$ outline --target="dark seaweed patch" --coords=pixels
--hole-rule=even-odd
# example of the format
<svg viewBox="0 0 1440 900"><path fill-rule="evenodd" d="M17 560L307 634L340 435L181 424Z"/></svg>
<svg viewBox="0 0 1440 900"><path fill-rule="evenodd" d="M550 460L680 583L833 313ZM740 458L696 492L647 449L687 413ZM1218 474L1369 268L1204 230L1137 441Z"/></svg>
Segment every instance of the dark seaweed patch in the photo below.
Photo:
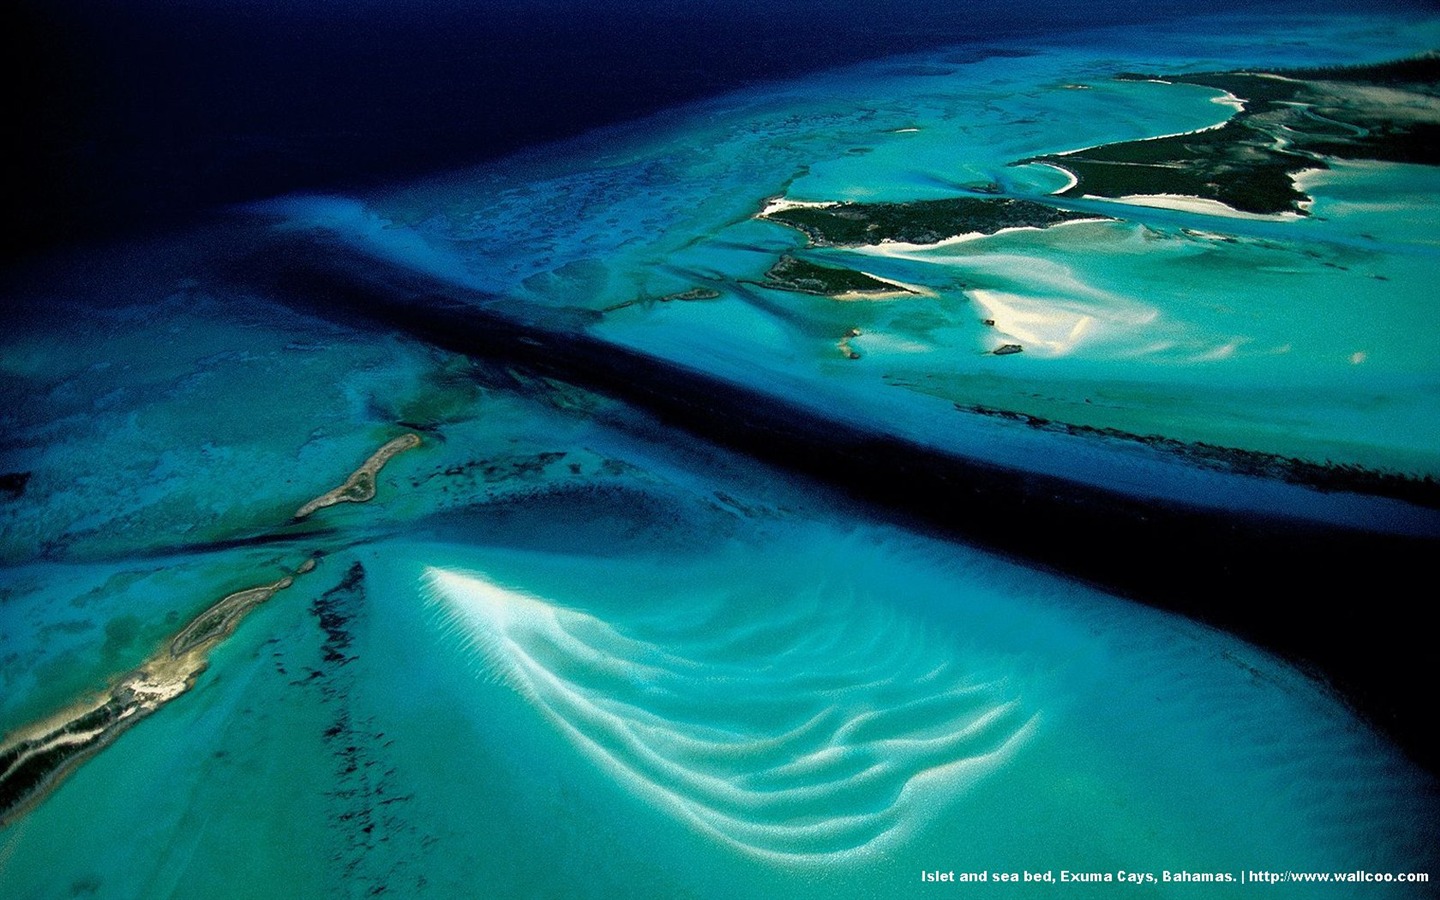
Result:
<svg viewBox="0 0 1440 900"><path fill-rule="evenodd" d="M395 792L396 768L382 765L380 752L391 744L377 727L373 716L357 717L349 700L354 681L346 667L360 658L352 652L354 621L366 611L365 570L360 562L353 563L339 583L312 602L312 610L325 637L321 648L322 668L310 671L309 678L292 683L319 690L322 704L335 708L321 735L333 758L334 787L325 794L335 803L330 822L340 846L332 851L328 860L338 868L345 883L359 887L369 896L379 896L394 887L405 890L423 886L423 875L411 872L411 863L403 857L382 871L372 871L375 860L382 858L372 851L404 834L423 843L427 838L400 813L413 794Z"/></svg>
<svg viewBox="0 0 1440 900"><path fill-rule="evenodd" d="M24 493L33 473L28 472L15 472L0 474L0 494L10 499L20 498Z"/></svg>
<svg viewBox="0 0 1440 900"><path fill-rule="evenodd" d="M1205 442L1188 442L1159 435L1142 435L1113 428L1064 423L1020 412L974 404L970 405L954 404L959 411L1020 422L1038 430L1121 440L1146 445L1203 466L1250 476L1280 480L1329 492L1343 491L1389 497L1440 510L1440 484L1430 475L1421 476L1370 469L1353 464L1317 462L1260 451L1221 446Z"/></svg>

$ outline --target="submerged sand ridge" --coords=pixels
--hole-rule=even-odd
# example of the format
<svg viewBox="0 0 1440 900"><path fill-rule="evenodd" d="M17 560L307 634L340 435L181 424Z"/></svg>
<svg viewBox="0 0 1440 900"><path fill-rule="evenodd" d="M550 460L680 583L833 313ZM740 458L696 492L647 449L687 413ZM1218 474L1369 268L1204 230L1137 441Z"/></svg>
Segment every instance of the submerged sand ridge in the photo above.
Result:
<svg viewBox="0 0 1440 900"><path fill-rule="evenodd" d="M200 613L135 670L119 677L113 687L16 731L0 747L0 825L8 823L35 806L79 766L141 720L191 689L209 664L209 654L233 633L245 616L316 568L318 555L314 553L281 579L229 593ZM296 515L297 519L339 502L365 502L375 497L375 476L394 455L420 445L420 438L411 432L386 442L337 488L306 503Z"/></svg>
<svg viewBox="0 0 1440 900"><path fill-rule="evenodd" d="M488 676L518 692L563 737L633 793L701 832L752 858L788 865L803 863L837 865L885 853L912 833L937 802L968 793L1020 753L1038 729L1043 715L1010 679L983 674L948 657L946 646L901 620L850 606L844 598L827 598L827 607L729 632L723 614L705 628L641 637L589 613L499 585L482 574L433 568L426 570L426 593L444 622L477 653ZM761 633L763 651L746 641Z"/></svg>
<svg viewBox="0 0 1440 900"><path fill-rule="evenodd" d="M923 109L912 118L935 135L885 137L912 119L899 104L931 88L946 94L988 90L976 72L925 80L825 83L830 97L810 110L783 99L767 115L794 117L818 136L794 154L817 159L816 176L785 182L788 165L731 169L709 133L654 127L666 153L688 138L700 166L635 151L634 174L575 152L553 193L545 183L524 184L506 202L538 207L533 230L477 201L466 265L495 284L507 265L548 270L521 290L487 297L425 289L378 298L311 279L302 290L256 290L246 265L230 268L249 294L297 309L308 341L280 363L316 359L330 343L325 322L354 330L357 345L306 376L289 366L296 395L324 399L325 420L305 408L241 424L288 449L300 424L313 435L296 459L333 460L336 436L388 420L445 444L374 475L413 485L392 509L317 510L292 522L295 500L342 486L341 479L392 435L380 433L326 467L308 463L290 492L252 464L209 486L177 464L182 483L218 507L214 495L249 484L251 522L290 523L218 557L214 527L170 538L197 563L164 562L175 551L136 540L133 590L109 574L118 552L94 566L92 628L29 654L102 678L128 670L166 642L181 652L235 622L250 600L280 599L215 654L194 695L99 757L3 834L0 892L22 897L95 883L111 897L170 893L179 880L221 892L805 897L913 894L914 869L984 860L995 869L1104 863L1209 871L1263 865L1433 869L1433 787L1384 738L1281 658L1077 584L1139 584L1136 595L1293 652L1384 722L1393 707L1424 708L1421 642L1394 626L1413 567L1361 535L1310 542L1303 523L1278 522L1294 551L1251 539L1251 508L1391 512L1400 506L1189 464L1191 450L1143 438L1251 442L1252 430L1184 430L1203 388L1227 377L1225 396L1202 410L1266 412L1265 398L1229 400L1316 356L1305 320L1327 320L1372 354L1342 401L1399 369L1381 276L1408 290L1419 267L1317 247L1304 238L1365 229L1337 216L1317 190L1315 216L1299 223L1201 221L1216 233L1191 239L1195 217L1075 200L1131 221L1018 230L942 245L886 243L861 250L804 249L804 237L752 217L765 194L903 201L995 182L997 189L1049 193L1067 180L1039 167L1004 169L1010 159L1148 134L1175 133L1230 113L1209 102L1210 89L1165 85L1111 85L1109 59L1049 62L993 93L997 121L973 113L979 103L959 96L946 112L975 132L973 139ZM757 284L781 254L925 285L938 296L856 304ZM367 284L403 284L414 257L392 253L374 275L365 264L298 241L314 229L295 228L269 266L297 257ZM26 664L14 679L21 725L90 689ZM169 447L203 436L240 404L199 403L184 432L155 415L143 435ZM1086 477L1142 496L1128 505L1045 481L1030 493L1005 488L1013 471ZM154 608L120 663L96 662L94 626ZM389 224L373 237L437 240L436 209L367 206ZM305 550L337 544L327 576L267 596ZM1249 504L1188 529L1166 497ZM39 629L68 622L77 587L46 591L31 618ZM439 320L433 341L421 329L431 308L507 316L533 328ZM1314 598L1366 597L1364 615L1313 616ZM951 448L1013 467L998 474L923 455ZM712 216L665 217L664 200L701 207L712 194L730 201ZM511 189L468 180L443 197L468 215L467 196ZM848 132L835 111L862 99L880 111ZM1272 365L1247 365L1248 355L1293 340L1295 351ZM1239 335L1234 362L1186 363ZM1072 76L1096 80L1096 91L1069 95L1055 87ZM996 341L1025 341L1024 353L981 357ZM425 591L424 570L454 575L446 590ZM590 185L637 200L611 209ZM752 145L777 141L759 128L735 128ZM152 588L185 580L188 603ZM1317 443L1299 439L1275 448L1304 457ZM1174 338L1175 350L1139 356L1141 346ZM1232 306L1169 322L1220 298ZM86 741L101 726L85 721L68 742ZM1313 399L1287 392L1301 421ZM1359 423L1397 423L1399 414L1356 416ZM1176 284L1200 285L1189 299L1163 292ZM80 567L35 565L28 579ZM1103 101L1120 101L1115 121L1102 120ZM255 344L257 330L237 331L236 347Z"/></svg>

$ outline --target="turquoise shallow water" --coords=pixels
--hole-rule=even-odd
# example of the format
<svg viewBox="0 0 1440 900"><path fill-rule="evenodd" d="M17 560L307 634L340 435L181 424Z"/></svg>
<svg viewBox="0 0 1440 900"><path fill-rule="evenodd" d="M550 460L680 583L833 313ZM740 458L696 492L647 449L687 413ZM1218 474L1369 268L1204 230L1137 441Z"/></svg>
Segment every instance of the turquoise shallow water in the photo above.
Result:
<svg viewBox="0 0 1440 900"><path fill-rule="evenodd" d="M719 481L731 503L758 503L758 521L689 494L652 463L649 505L665 525L616 530L575 547L568 522L594 516L593 502L557 502L531 527L459 520L444 528L444 540L393 540L327 556L315 581L264 607L221 652L195 692L120 739L5 836L5 879L12 896L52 896L57 875L114 896L185 894L197 883L224 884L224 896L261 896L283 883L300 894L368 891L619 896L642 884L651 896L723 896L738 882L757 895L908 896L921 870L1226 871L1254 868L1412 870L1430 865L1435 788L1305 677L1234 639L958 547L798 510L780 514L727 478ZM363 594L322 594L356 561L365 567ZM316 600L332 605L328 632L310 613ZM1083 896L1113 896L1104 885L1074 887ZM1374 896L1412 896L1379 886Z"/></svg>
<svg viewBox="0 0 1440 900"><path fill-rule="evenodd" d="M785 897L916 895L922 870L1075 872L1436 871L1437 785L1313 678L1229 635L895 523L814 485L694 441L612 400L291 309L239 286L206 260L272 226L229 225L119 251L36 293L55 316L3 337L8 470L34 470L24 495L0 504L0 732L9 731L124 671L214 600L323 553L318 569L257 610L216 654L194 690L120 737L28 815L0 831L0 896L206 896ZM593 330L603 338L918 439L1153 494L1405 529L1400 505L1193 470L1140 448L1095 447L954 411L955 403L989 405L1091 425L1425 473L1437 472L1436 325L1426 306L1435 259L1434 172L1405 166L1341 167L1314 180L1314 217L1300 222L1235 220L1162 210L927 249L812 254L932 289L926 298L843 304L753 284L798 234L752 218L766 199L916 199L993 181L1020 193L1061 188L1053 171L1007 166L1026 155L1215 124L1226 110L1192 87L1110 82L1113 71L1368 60L1434 44L1440 25L1377 19L1301 23L1237 19L1200 30L1098 33L974 63L936 53L757 88L486 167L364 197L286 199L266 208L279 229L333 231L376 255L486 291L499 309L615 308ZM323 510L308 529L275 529L396 433L396 421L424 423L423 444L385 467L375 501ZM1023 357L990 357L982 309L1028 344ZM1152 883L1128 891L1141 896L1234 896L1225 886ZM1363 897L1424 897L1411 886L1371 884ZM1114 897L1115 884L1071 884L1066 896ZM1026 896L1062 888L989 883L985 892ZM659 300L698 285L721 293L714 301ZM1358 896L1279 884L1271 896ZM844 359L835 343L852 326L860 360Z"/></svg>
<svg viewBox="0 0 1440 900"><path fill-rule="evenodd" d="M1286 33L1290 39L1265 48L1219 40L1181 49L1158 37L1137 57L1131 35L1084 35L1069 45L957 64L941 53L900 64L880 63L730 96L688 111L588 137L545 157L443 179L368 200L296 199L276 207L296 222L335 228L373 251L530 304L612 309L598 331L610 339L742 380L791 379L910 409L912 419L944 420L940 401L1005 408L1072 423L1425 475L1440 472L1433 353L1438 338L1427 304L1437 253L1433 170L1415 165L1345 165L1305 179L1316 199L1310 219L1265 222L1096 201L1079 206L1122 221L1016 232L936 249L813 250L807 255L928 288L935 296L845 305L755 285L781 252L803 245L803 237L781 226L750 220L771 196L810 201L929 199L993 184L1017 194L1042 196L1066 185L1055 169L1010 164L1040 154L1215 125L1233 111L1217 92L1195 86L1112 81L1115 71L1177 71L1309 63L1330 47L1333 61L1386 58L1430 46L1434 24L1240 22L1236 33ZM715 302L655 304L658 298L698 286L721 292ZM850 327L864 332L849 345L862 358L845 360L835 345ZM1023 357L993 358L985 352L1009 341L1026 346ZM900 396L886 382L928 396L926 400Z"/></svg>

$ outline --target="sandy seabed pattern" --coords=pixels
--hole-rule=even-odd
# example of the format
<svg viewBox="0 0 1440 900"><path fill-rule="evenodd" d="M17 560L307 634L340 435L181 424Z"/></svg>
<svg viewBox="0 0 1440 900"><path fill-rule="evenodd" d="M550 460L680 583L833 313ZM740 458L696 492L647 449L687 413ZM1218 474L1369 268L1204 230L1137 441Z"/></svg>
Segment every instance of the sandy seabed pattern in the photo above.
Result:
<svg viewBox="0 0 1440 900"><path fill-rule="evenodd" d="M0 895L11 896L293 896L911 896L923 870L1059 871L1435 870L1437 785L1313 678L1236 638L958 543L877 521L872 508L690 437L600 394L434 347L216 276L206 261L223 245L303 233L483 294L489 308L540 321L580 321L599 339L924 442L972 446L995 462L1075 479L1110 480L1136 497L1283 510L1302 520L1423 529L1431 520L1395 501L1236 477L959 411L981 406L1094 427L1419 473L1440 473L1440 378L1434 368L1435 173L1421 166L1343 165L1302 179L1315 200L1309 218L1275 222L1093 200L1081 211L1116 217L933 244L811 249L795 231L756 217L769 203L924 199L983 187L1043 198L1068 186L1062 172L1011 162L1044 153L1210 127L1233 111L1197 86L1112 81L1114 71L1373 60L1440 42L1436 22L1369 17L1323 22L1232 19L1233 28L1082 34L1032 52L890 60L749 90L486 167L359 197L286 198L241 223L120 253L47 293L56 315L2 336L4 384L15 386L2 471L30 472L0 504L0 728L7 732L134 668L217 598L254 584L247 574L315 550L315 570L253 611L213 653L193 688L91 758L37 808L0 831ZM906 296L844 303L766 285L765 274L788 252L917 289ZM412 426L424 441L336 489L336 477ZM1413 885L1372 884L1366 897L1415 897ZM1278 884L1266 894L1310 898L1314 887ZM1109 897L1115 889L1077 884L1070 895ZM1193 887L1159 884L1155 894L1193 897Z"/></svg>

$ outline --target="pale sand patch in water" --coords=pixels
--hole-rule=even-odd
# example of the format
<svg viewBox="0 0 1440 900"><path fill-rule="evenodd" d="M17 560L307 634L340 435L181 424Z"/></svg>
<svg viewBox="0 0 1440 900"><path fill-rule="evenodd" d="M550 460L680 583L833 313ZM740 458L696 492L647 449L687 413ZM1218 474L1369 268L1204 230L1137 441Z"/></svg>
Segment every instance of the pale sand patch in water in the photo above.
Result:
<svg viewBox="0 0 1440 900"><path fill-rule="evenodd" d="M994 321L995 344L1018 343L1027 351L1053 357L1068 355L1092 332L1096 324L1095 315L1074 309L1062 301L1020 296L991 290L972 290L968 295L984 312L984 318Z"/></svg>
<svg viewBox="0 0 1440 900"><path fill-rule="evenodd" d="M1084 199L1185 212L1230 218L1266 221L1296 221L1302 218L1301 214L1290 212L1275 214L1266 214L1243 212L1216 200L1185 195L1163 194L1128 195L1117 198L1111 198L1085 194Z"/></svg>
<svg viewBox="0 0 1440 900"><path fill-rule="evenodd" d="M840 205L837 201L806 201L794 200L783 197L773 197L766 200L766 204L758 215L763 218L792 209L801 208L827 208Z"/></svg>

